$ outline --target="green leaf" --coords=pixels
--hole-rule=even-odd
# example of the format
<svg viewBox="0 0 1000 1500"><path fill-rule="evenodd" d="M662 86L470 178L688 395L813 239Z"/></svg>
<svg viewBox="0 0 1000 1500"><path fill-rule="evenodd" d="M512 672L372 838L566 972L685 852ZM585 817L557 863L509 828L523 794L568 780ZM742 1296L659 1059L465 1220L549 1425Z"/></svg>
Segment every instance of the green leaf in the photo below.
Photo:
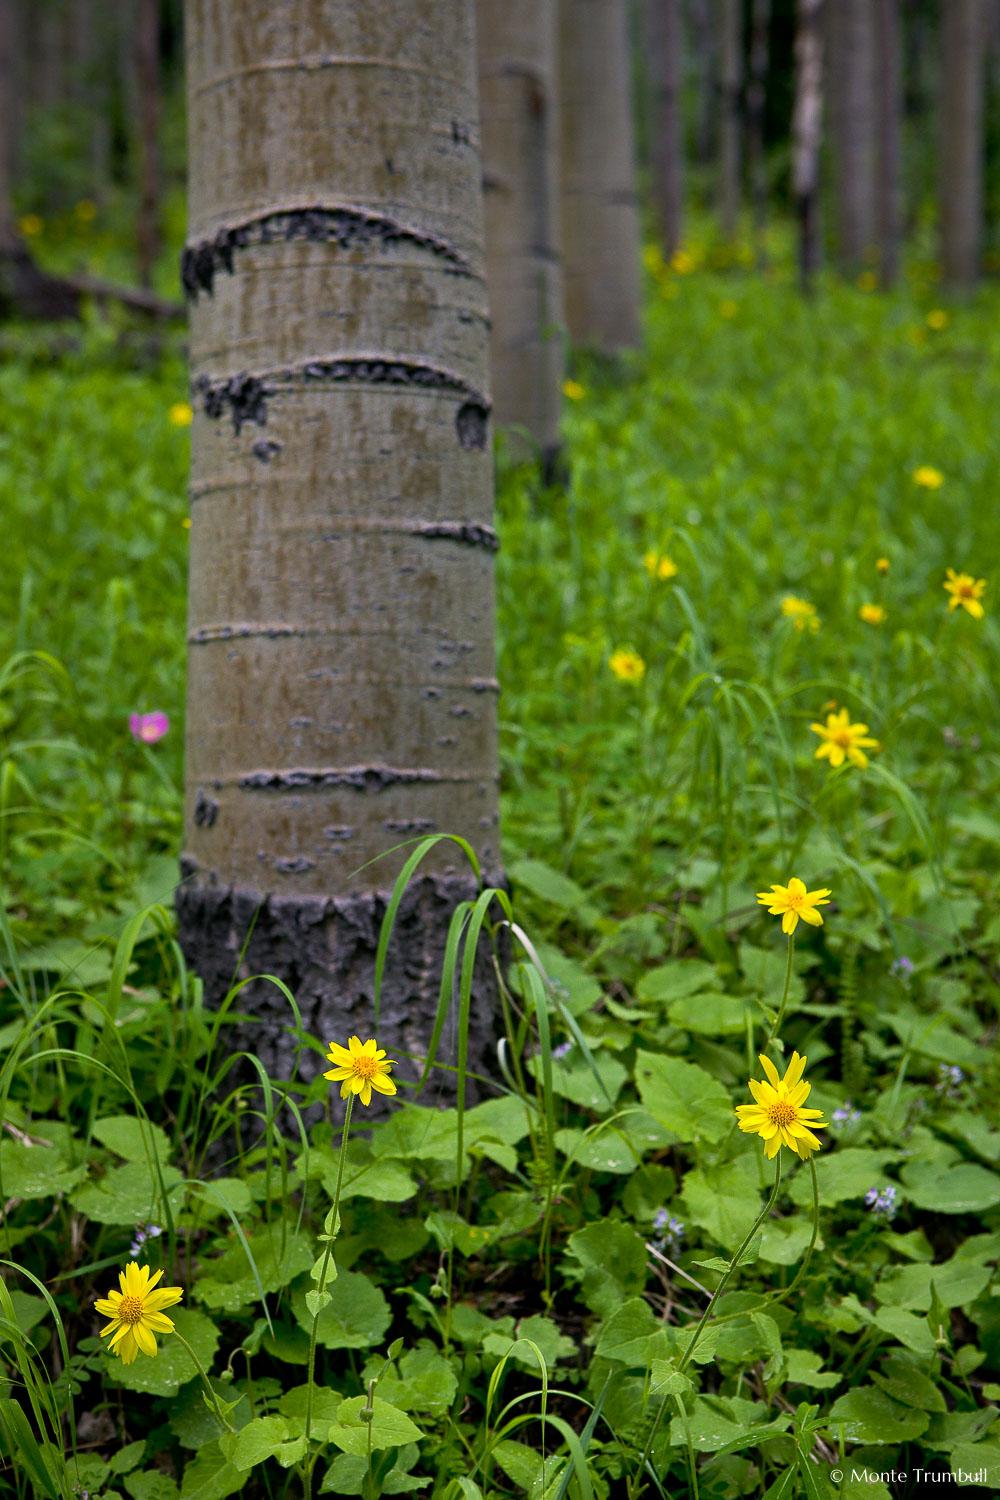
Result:
<svg viewBox="0 0 1000 1500"><path fill-rule="evenodd" d="M815 1160L821 1206L831 1206L850 1199L863 1199L869 1188L884 1185L885 1165L900 1160L905 1152L888 1148L870 1149L866 1148L844 1147L828 1154L820 1154ZM811 1174L800 1170L790 1182L789 1191L792 1201L801 1206L812 1205Z"/></svg>
<svg viewBox="0 0 1000 1500"><path fill-rule="evenodd" d="M438 1352L428 1341L422 1341L417 1347L406 1352L399 1361L397 1367L388 1371L379 1382L379 1390L385 1400L402 1410L419 1410L441 1415L450 1408L458 1387L458 1379L453 1365Z"/></svg>
<svg viewBox="0 0 1000 1500"><path fill-rule="evenodd" d="M981 1486L992 1489L995 1494L1000 1490L1000 1442L994 1439L971 1444L958 1442L950 1449L950 1470L958 1476L961 1470L960 1484Z"/></svg>
<svg viewBox="0 0 1000 1500"><path fill-rule="evenodd" d="M884 1273L874 1288L875 1297L880 1303L924 1311L929 1310L931 1303L931 1283L933 1279L941 1304L947 1308L958 1307L974 1300L991 1281L991 1268L972 1261L953 1259L943 1264L933 1265L921 1263L891 1268Z"/></svg>
<svg viewBox="0 0 1000 1500"><path fill-rule="evenodd" d="M650 1394L656 1395L683 1396L693 1389L693 1383L690 1377L678 1371L676 1360L653 1357L650 1366Z"/></svg>
<svg viewBox="0 0 1000 1500"><path fill-rule="evenodd" d="M892 1399L905 1405L932 1413L946 1411L946 1403L938 1386L921 1370L902 1356L889 1356L883 1362L881 1371L872 1371L872 1378Z"/></svg>
<svg viewBox="0 0 1000 1500"><path fill-rule="evenodd" d="M635 994L640 1000L657 1002L665 1004L683 999L714 984L717 979L716 965L693 959L677 959L649 970L639 979Z"/></svg>
<svg viewBox="0 0 1000 1500"><path fill-rule="evenodd" d="M1000 1416L1000 1410L994 1406L989 1405L977 1410L935 1413L932 1417L923 1442L932 1449L949 1450L957 1444L973 1444L985 1437Z"/></svg>
<svg viewBox="0 0 1000 1500"><path fill-rule="evenodd" d="M165 1162L169 1159L171 1149L169 1139L160 1126L126 1115L104 1117L94 1123L93 1133L102 1144L129 1162L147 1163L150 1159Z"/></svg>
<svg viewBox="0 0 1000 1500"><path fill-rule="evenodd" d="M514 888L520 886L586 927L593 928L601 914L582 887L573 880L538 859L520 859L508 866L507 873Z"/></svg>
<svg viewBox="0 0 1000 1500"><path fill-rule="evenodd" d="M554 1058L552 1068L552 1085L554 1093L570 1100L581 1108L603 1115L617 1098L627 1077L627 1069L609 1053L599 1050L594 1056L594 1064L607 1092L606 1097L586 1060L577 1054L566 1060ZM532 1058L529 1062L529 1069L533 1076L540 1076L540 1059Z"/></svg>
<svg viewBox="0 0 1000 1500"><path fill-rule="evenodd" d="M928 1357L933 1354L936 1346L926 1321L905 1310L894 1307L879 1307L874 1315L873 1320L877 1327L894 1338L906 1348L914 1352Z"/></svg>
<svg viewBox="0 0 1000 1500"><path fill-rule="evenodd" d="M783 1382L789 1384L799 1384L818 1389L828 1388L837 1385L841 1377L835 1373L821 1371L822 1355L814 1350L794 1349L785 1349L784 1354L784 1371Z"/></svg>
<svg viewBox="0 0 1000 1500"><path fill-rule="evenodd" d="M174 1396L184 1383L198 1375L197 1368L179 1340L165 1333L156 1335L159 1353L154 1357L138 1356L132 1364L125 1365L113 1353L107 1356L107 1375L128 1390L163 1396ZM169 1315L177 1329L192 1347L205 1370L209 1371L219 1344L220 1334L214 1323L201 1312L190 1308L176 1307L169 1310Z"/></svg>
<svg viewBox="0 0 1000 1500"><path fill-rule="evenodd" d="M151 1469L128 1474L124 1480L125 1488L134 1500L178 1500L180 1492L175 1480L168 1475L159 1471Z"/></svg>
<svg viewBox="0 0 1000 1500"><path fill-rule="evenodd" d="M369 1432L373 1449L392 1447L419 1441L424 1434L403 1411L376 1396L373 1401L373 1420L369 1423L361 1421L359 1414L366 1405L366 1397L360 1396L344 1400L338 1410L337 1419L328 1432L328 1440L349 1453L362 1456L367 1453Z"/></svg>
<svg viewBox="0 0 1000 1500"><path fill-rule="evenodd" d="M241 1178L223 1177L193 1184L189 1190L192 1197L204 1204L211 1214L220 1214L228 1208L240 1219L250 1213L253 1200L247 1183Z"/></svg>
<svg viewBox="0 0 1000 1500"><path fill-rule="evenodd" d="M648 1366L654 1359L666 1360L673 1351L674 1336L654 1314L642 1297L632 1297L621 1303L612 1313L600 1332L595 1352L600 1357L617 1361L628 1366Z"/></svg>
<svg viewBox="0 0 1000 1500"><path fill-rule="evenodd" d="M201 1449L185 1469L181 1485L180 1500L221 1500L246 1486L245 1475L228 1463L221 1451L217 1440Z"/></svg>
<svg viewBox="0 0 1000 1500"><path fill-rule="evenodd" d="M715 992L702 992L670 1004L667 1017L674 1026L708 1036L738 1035L744 1033L750 1003L746 997L734 997Z"/></svg>
<svg viewBox="0 0 1000 1500"><path fill-rule="evenodd" d="M568 1260L577 1260L583 1273L567 1264L564 1271L580 1280L583 1300L594 1311L606 1315L614 1311L625 1297L639 1294L645 1285L646 1273L646 1252L644 1240L629 1226L618 1221L605 1218L572 1233L567 1243Z"/></svg>
<svg viewBox="0 0 1000 1500"><path fill-rule="evenodd" d="M391 1321L390 1308L381 1290L364 1273L345 1271L329 1287L330 1301L320 1313L317 1324L317 1341L328 1349L361 1348L380 1343ZM307 1308L305 1287L299 1285L292 1290L292 1309L299 1326L308 1334L312 1331L313 1317Z"/></svg>
<svg viewBox="0 0 1000 1500"><path fill-rule="evenodd" d="M635 1079L643 1102L652 1115L686 1142L717 1142L728 1131L734 1115L729 1095L713 1077L698 1066L673 1057L639 1051L636 1058Z"/></svg>
<svg viewBox="0 0 1000 1500"><path fill-rule="evenodd" d="M839 1439L842 1432L846 1442L881 1444L896 1444L916 1439L926 1430L929 1420L926 1414L903 1406L892 1400L876 1386L870 1385L848 1391L835 1402L828 1415L826 1424L835 1439Z"/></svg>
<svg viewBox="0 0 1000 1500"><path fill-rule="evenodd" d="M109 1461L110 1471L116 1474L127 1474L137 1467L145 1456L146 1440L138 1440L124 1446L117 1454L113 1455Z"/></svg>
<svg viewBox="0 0 1000 1500"><path fill-rule="evenodd" d="M621 1174L632 1174L640 1164L640 1157L633 1145L611 1128L589 1132L571 1126L556 1130L555 1143L560 1152L579 1166L590 1170Z"/></svg>
<svg viewBox="0 0 1000 1500"><path fill-rule="evenodd" d="M275 1292L313 1265L314 1251L306 1236L293 1234L287 1227L276 1225L271 1232L264 1228L258 1233L249 1235L247 1241L265 1293ZM199 1277L192 1290L195 1296L213 1310L234 1312L259 1301L259 1295L243 1243L237 1242L220 1257L205 1263L206 1274Z"/></svg>
<svg viewBox="0 0 1000 1500"><path fill-rule="evenodd" d="M790 1415L784 1414L770 1423L746 1423L734 1421L720 1411L721 1402L699 1398L691 1415L684 1417L677 1416L672 1419L670 1427L670 1444L676 1446L686 1446L689 1439L696 1452L729 1453L744 1451L786 1430L792 1421Z"/></svg>
<svg viewBox="0 0 1000 1500"><path fill-rule="evenodd" d="M750 1155L735 1161L708 1168L689 1171L684 1177L682 1193L686 1214L690 1221L707 1232L713 1240L731 1250L738 1248L761 1210L760 1191L756 1160Z"/></svg>
<svg viewBox="0 0 1000 1500"><path fill-rule="evenodd" d="M196 1450L216 1441L220 1434L219 1422L207 1406L203 1383L199 1380L187 1384L170 1403L169 1426L183 1447ZM245 1393L229 1413L229 1420L237 1430L252 1419L250 1405ZM218 1397L221 1406L225 1407L234 1393L232 1386L210 1376L210 1384Z"/></svg>
<svg viewBox="0 0 1000 1500"><path fill-rule="evenodd" d="M223 1434L219 1440L220 1451L234 1467L244 1472L274 1455L289 1436L288 1424L281 1415L270 1415L252 1419L240 1432Z"/></svg>
<svg viewBox="0 0 1000 1500"><path fill-rule="evenodd" d="M964 1162L950 1167L946 1170L921 1170L931 1164L909 1163L901 1172L908 1199L917 1207L950 1214L983 1212L1000 1204L1000 1175L980 1165Z"/></svg>
<svg viewBox="0 0 1000 1500"><path fill-rule="evenodd" d="M339 1453L328 1470L319 1488L319 1494L333 1492L343 1495L362 1495L364 1482L369 1471L366 1458L347 1453ZM381 1481L381 1494L405 1494L431 1484L431 1477L421 1477L407 1472L409 1465L417 1461L418 1453L417 1445L409 1444L400 1450L396 1464ZM472 1484L472 1490L462 1492L482 1496L477 1487ZM461 1486L472 1481L457 1481Z"/></svg>
<svg viewBox="0 0 1000 1500"><path fill-rule="evenodd" d="M74 1207L98 1223L130 1226L147 1221L161 1222L167 1217L158 1182L145 1163L131 1162L108 1172L101 1178L84 1183L70 1195ZM164 1165L159 1169L174 1218L180 1211L184 1196L184 1183L180 1172L172 1166Z"/></svg>
<svg viewBox="0 0 1000 1500"><path fill-rule="evenodd" d="M87 1173L86 1164L70 1167L61 1153L52 1147L30 1145L5 1138L0 1145L0 1183L4 1196L16 1197L24 1199L54 1197L58 1194L68 1192L84 1179Z"/></svg>

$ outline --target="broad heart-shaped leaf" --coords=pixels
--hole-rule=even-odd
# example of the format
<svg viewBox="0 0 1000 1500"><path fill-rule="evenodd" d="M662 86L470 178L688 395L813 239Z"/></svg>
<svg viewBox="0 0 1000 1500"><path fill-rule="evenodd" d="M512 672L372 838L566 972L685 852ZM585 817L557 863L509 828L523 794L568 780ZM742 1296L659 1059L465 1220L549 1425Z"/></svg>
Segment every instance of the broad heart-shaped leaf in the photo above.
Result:
<svg viewBox="0 0 1000 1500"><path fill-rule="evenodd" d="M980 1212L1000 1204L1000 1175L978 1164L963 1162L935 1172L921 1171L922 1163L908 1163L900 1174L906 1186L906 1196L915 1206L942 1213L969 1213Z"/></svg>
<svg viewBox="0 0 1000 1500"><path fill-rule="evenodd" d="M102 1177L82 1184L70 1195L73 1206L98 1223L131 1226L149 1220L162 1224L166 1216L158 1179L144 1162L129 1162L108 1172ZM158 1170L169 1199L172 1214L176 1216L181 1207L184 1195L182 1174L172 1166L164 1165Z"/></svg>
<svg viewBox="0 0 1000 1500"><path fill-rule="evenodd" d="M919 1263L894 1267L884 1273L874 1288L874 1295L880 1303L912 1310L928 1311L931 1305L931 1284L932 1280L942 1305L948 1308L961 1306L974 1300L991 1281L991 1267L971 1261L953 1260L937 1265Z"/></svg>
<svg viewBox="0 0 1000 1500"><path fill-rule="evenodd" d="M84 1179L87 1173L87 1165L70 1166L55 1147L33 1146L5 1138L0 1146L0 1184L4 1197L33 1198L47 1198L69 1191Z"/></svg>
<svg viewBox="0 0 1000 1500"><path fill-rule="evenodd" d="M699 993L674 1002L668 1008L668 1018L674 1026L701 1034L714 1037L739 1034L745 1031L748 1008L751 1002L745 997L732 997L715 991Z"/></svg>
<svg viewBox="0 0 1000 1500"><path fill-rule="evenodd" d="M336 1457L327 1471L319 1488L319 1494L333 1492L339 1495L361 1496L364 1492L364 1482L368 1474L367 1458L342 1452ZM406 1494L429 1485L434 1481L429 1477L420 1477L408 1472L409 1466L417 1461L419 1451L416 1444L408 1444L398 1452L396 1463L381 1481L381 1491L383 1495Z"/></svg>
<svg viewBox="0 0 1000 1500"><path fill-rule="evenodd" d="M276 1225L272 1230L262 1229L259 1233L248 1236L247 1242L265 1293L276 1292L313 1264L314 1250L306 1235L296 1235L288 1226ZM199 1278L192 1289L195 1296L211 1309L233 1312L259 1301L259 1293L243 1243L237 1240L220 1258L205 1263L206 1274Z"/></svg>
<svg viewBox="0 0 1000 1500"><path fill-rule="evenodd" d="M830 1152L823 1150L814 1157L819 1187L821 1205L831 1205L852 1199L863 1199L870 1187L884 1187L886 1165L900 1160L906 1153L888 1148L871 1149L844 1147ZM806 1206L812 1203L811 1175L807 1170L797 1171L789 1186L789 1195L798 1206Z"/></svg>
<svg viewBox="0 0 1000 1500"><path fill-rule="evenodd" d="M579 1166L592 1170L618 1174L633 1173L640 1164L640 1157L633 1145L612 1127L590 1132L572 1127L564 1127L555 1132L556 1145L560 1152Z"/></svg>
<svg viewBox="0 0 1000 1500"><path fill-rule="evenodd" d="M896 1444L918 1438L928 1426L929 1418L924 1412L903 1406L894 1401L876 1386L868 1385L847 1392L836 1401L827 1416L826 1424L835 1442L843 1432L844 1440L851 1443Z"/></svg>
<svg viewBox="0 0 1000 1500"><path fill-rule="evenodd" d="M440 1415L450 1407L458 1387L458 1380L453 1365L440 1354L429 1341L422 1340L417 1348L406 1351L396 1366L390 1369L381 1379L378 1387L383 1399L402 1410L431 1412ZM373 1374L384 1363L380 1356ZM485 1337L504 1337L498 1334ZM370 1378L366 1368L366 1378Z"/></svg>
<svg viewBox="0 0 1000 1500"><path fill-rule="evenodd" d="M748 1154L734 1161L708 1168L689 1171L683 1181L682 1193L687 1215L694 1224L707 1231L714 1241L731 1250L737 1249L749 1231L762 1206L757 1160Z"/></svg>
<svg viewBox="0 0 1000 1500"><path fill-rule="evenodd" d="M760 1442L784 1432L791 1423L791 1414L784 1414L769 1423L759 1423L734 1421L720 1409L726 1403L713 1399L698 1398L692 1415L673 1417L670 1428L670 1444L684 1447L689 1440L696 1451L716 1453L738 1452L754 1447Z"/></svg>
<svg viewBox="0 0 1000 1500"><path fill-rule="evenodd" d="M696 1065L674 1057L640 1051L636 1057L635 1080L644 1104L653 1116L687 1143L699 1140L709 1142L719 1141L728 1130L734 1118L733 1106L727 1092L712 1076Z"/></svg>
<svg viewBox="0 0 1000 1500"><path fill-rule="evenodd" d="M936 1346L926 1320L898 1307L884 1306L877 1309L872 1320L877 1327L908 1349L927 1358L933 1355Z"/></svg>
<svg viewBox="0 0 1000 1500"><path fill-rule="evenodd" d="M613 1312L625 1297L639 1294L644 1288L646 1276L646 1244L629 1225L605 1218L572 1233L567 1243L568 1259L576 1259L582 1268L582 1273L564 1262L564 1274L573 1275L581 1281L581 1292L584 1302L594 1311L606 1316Z"/></svg>
<svg viewBox="0 0 1000 1500"><path fill-rule="evenodd" d="M182 1385L198 1375L197 1368L180 1342L169 1334L156 1334L158 1352L155 1357L140 1356L132 1363L125 1366L115 1354L108 1357L108 1375L128 1390L163 1396L174 1396ZM180 1306L167 1310L177 1329L192 1347L206 1372L210 1370L219 1342L220 1334L214 1323L200 1311Z"/></svg>
<svg viewBox="0 0 1000 1500"><path fill-rule="evenodd" d="M640 1297L631 1297L618 1306L602 1328L595 1351L599 1356L617 1361L628 1366L649 1366L654 1359L666 1360L673 1351L676 1341L674 1332L657 1319L646 1301Z"/></svg>
<svg viewBox="0 0 1000 1500"><path fill-rule="evenodd" d="M124 1479L124 1486L133 1500L178 1500L180 1492L176 1480L158 1470L144 1470L131 1473Z"/></svg>
<svg viewBox="0 0 1000 1500"><path fill-rule="evenodd" d="M373 1419L370 1424L360 1420L359 1414L366 1404L364 1395L344 1400L339 1407L336 1421L328 1428L328 1440L345 1451L357 1455L367 1454L369 1432L373 1449L396 1447L419 1440L424 1435L406 1413L376 1396L373 1402Z"/></svg>
<svg viewBox="0 0 1000 1500"><path fill-rule="evenodd" d="M682 999L715 984L717 977L716 965L693 959L678 959L652 969L643 974L638 983L636 990L637 997L642 1000L669 1003Z"/></svg>
<svg viewBox="0 0 1000 1500"><path fill-rule="evenodd" d="M185 1469L181 1485L181 1500L222 1500L245 1486L247 1477L227 1461L221 1451L219 1443L215 1441L201 1449Z"/></svg>
<svg viewBox="0 0 1000 1500"><path fill-rule="evenodd" d="M105 1146L127 1161L145 1163L151 1159L166 1162L170 1155L170 1142L165 1132L157 1125L126 1114L98 1119L93 1128L94 1136Z"/></svg>
<svg viewBox="0 0 1000 1500"><path fill-rule="evenodd" d="M904 1357L896 1355L885 1359L880 1370L871 1370L872 1378L891 1398L905 1405L932 1413L937 1412L944 1413L947 1409L943 1395L937 1385L920 1369Z"/></svg>
<svg viewBox="0 0 1000 1500"><path fill-rule="evenodd" d="M581 1107L603 1115L616 1100L627 1076L626 1068L608 1052L598 1052L594 1058L594 1064L607 1092L606 1096L585 1059L575 1049L572 1057L566 1060L554 1059L552 1069L552 1086L555 1094L567 1098ZM535 1078L541 1075L540 1057L529 1059L529 1070Z"/></svg>
<svg viewBox="0 0 1000 1500"><path fill-rule="evenodd" d="M320 1311L317 1328L317 1341L328 1349L361 1348L380 1342L392 1319L389 1306L381 1290L362 1273L345 1271L327 1287L331 1302ZM292 1307L297 1323L307 1333L311 1333L313 1318L306 1304L306 1286L300 1283L292 1290Z"/></svg>
<svg viewBox="0 0 1000 1500"><path fill-rule="evenodd" d="M957 1475L962 1470L962 1484L981 1486L995 1494L1000 1492L1000 1441L992 1438L977 1443L958 1443L949 1450L949 1469Z"/></svg>
<svg viewBox="0 0 1000 1500"><path fill-rule="evenodd" d="M536 859L521 859L508 866L508 876L515 887L519 885L549 904L568 915L585 927L593 927L600 915L598 909L593 905L584 889L571 879Z"/></svg>
<svg viewBox="0 0 1000 1500"><path fill-rule="evenodd" d="M219 1437L220 1451L234 1467L244 1472L274 1455L289 1436L288 1424L282 1416L270 1415L253 1419L238 1433L225 1433Z"/></svg>

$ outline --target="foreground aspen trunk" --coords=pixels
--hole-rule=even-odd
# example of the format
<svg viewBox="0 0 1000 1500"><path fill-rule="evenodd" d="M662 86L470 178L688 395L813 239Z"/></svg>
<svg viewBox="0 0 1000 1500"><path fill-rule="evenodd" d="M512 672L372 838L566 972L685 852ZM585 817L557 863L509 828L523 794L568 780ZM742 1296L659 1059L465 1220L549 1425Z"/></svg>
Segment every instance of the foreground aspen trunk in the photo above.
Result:
<svg viewBox="0 0 1000 1500"><path fill-rule="evenodd" d="M610 353L638 345L641 339L639 265L640 234L630 103L626 0L558 0L559 16L560 158L561 229L566 317L571 341Z"/></svg>
<svg viewBox="0 0 1000 1500"><path fill-rule="evenodd" d="M558 254L557 108L555 82L555 0L477 0L478 64L483 147L486 265L491 321L490 355L495 424L524 430L549 472L558 453L563 361L561 269ZM517 452L528 446L515 430L510 436Z"/></svg>
<svg viewBox="0 0 1000 1500"><path fill-rule="evenodd" d="M244 0L235 22L229 0L189 0L186 8L190 155L190 225L182 272L190 301L193 405L185 850L177 902L183 951L216 1001L236 974L278 974L296 994L307 1028L325 1039L372 1035L372 972L380 921L403 855L360 869L399 841L433 831L461 833L475 846L489 880L499 879L494 639L492 490L473 0ZM454 844L441 844L403 905L389 957L377 1038L388 1049L426 1051L448 921L456 901L475 889ZM256 1048L273 1070L290 1060L288 1005L272 985L255 985L237 1007L275 1020ZM469 1065L479 1067L493 1026L489 993L479 987Z"/></svg>

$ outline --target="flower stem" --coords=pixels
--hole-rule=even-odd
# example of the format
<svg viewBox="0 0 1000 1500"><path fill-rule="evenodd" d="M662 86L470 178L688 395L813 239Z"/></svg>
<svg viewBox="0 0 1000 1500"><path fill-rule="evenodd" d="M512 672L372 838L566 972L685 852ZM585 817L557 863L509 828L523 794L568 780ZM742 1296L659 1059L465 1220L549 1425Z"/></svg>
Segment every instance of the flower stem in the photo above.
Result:
<svg viewBox="0 0 1000 1500"><path fill-rule="evenodd" d="M795 945L794 932L789 933L786 970L783 992L777 1016L762 1049L766 1053L780 1031L788 999L793 969L794 945Z"/></svg>
<svg viewBox="0 0 1000 1500"><path fill-rule="evenodd" d="M173 1333L188 1353L194 1364L206 1390L214 1413L221 1426L231 1432L236 1431L232 1423L220 1408L217 1395L210 1383L207 1374L194 1350L185 1338L179 1333L175 1326Z"/></svg>
<svg viewBox="0 0 1000 1500"><path fill-rule="evenodd" d="M730 1263L728 1268L706 1307L678 1367L678 1373L682 1373L689 1362L713 1308L721 1297L733 1272L757 1231L770 1213L778 1194L781 1178L780 1148L776 1158L776 1166L774 1183L770 1198L750 1229Z"/></svg>
<svg viewBox="0 0 1000 1500"><path fill-rule="evenodd" d="M325 1290L327 1273L337 1232L339 1204L354 1097L352 1092L348 1097L343 1129L336 1188L331 1221L331 1231L327 1240L317 1287L320 1291ZM306 1447L310 1441L314 1388L314 1367L320 1309L318 1308L313 1318L307 1368L307 1396L305 1426Z"/></svg>

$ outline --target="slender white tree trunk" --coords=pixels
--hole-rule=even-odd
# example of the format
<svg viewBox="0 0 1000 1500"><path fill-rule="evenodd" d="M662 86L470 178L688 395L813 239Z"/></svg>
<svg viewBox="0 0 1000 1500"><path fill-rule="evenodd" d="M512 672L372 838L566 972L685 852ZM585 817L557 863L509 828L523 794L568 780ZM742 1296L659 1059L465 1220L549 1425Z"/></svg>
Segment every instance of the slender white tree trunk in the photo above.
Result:
<svg viewBox="0 0 1000 1500"><path fill-rule="evenodd" d="M800 227L799 258L801 283L804 291L810 291L813 277L821 262L820 211L820 150L822 135L823 95L823 47L822 22L823 0L798 0L795 50L796 76L792 135L793 143L792 188Z"/></svg>
<svg viewBox="0 0 1000 1500"><path fill-rule="evenodd" d="M558 449L563 361L561 265L558 250L558 138L556 82L556 17L554 0L477 0L477 31L485 200L486 270L491 319L490 352L495 421L512 430L515 448L522 447L516 429L525 431L549 468Z"/></svg>
<svg viewBox="0 0 1000 1500"><path fill-rule="evenodd" d="M372 1035L372 970L380 920L403 855L371 862L401 840L436 831L464 834L493 878L499 875L493 597L492 457L489 444L488 337L483 272L481 179L472 0L246 0L188 0L186 16L189 110L189 237L182 270L190 299L193 403L185 850L178 901L181 943L214 998L226 991L251 928L244 972L279 974L296 994L308 1028L323 1036ZM473 886L452 843L439 845L403 909L391 951L378 1033L380 1044L424 1051L436 998L444 936L455 901ZM269 1066L286 1064L292 1050L279 1028L291 1018L277 990L259 984L239 1008L276 1016ZM472 1053L480 1065L492 1027L488 992L479 991Z"/></svg>
<svg viewBox="0 0 1000 1500"><path fill-rule="evenodd" d="M650 130L650 184L652 201L664 253L668 259L680 248L683 230L684 140L681 91L682 87L684 42L682 0L646 0L646 27L652 108Z"/></svg>
<svg viewBox="0 0 1000 1500"><path fill-rule="evenodd" d="M873 0L837 0L829 9L830 51L830 117L833 152L837 258L842 271L853 272L862 264L866 250L874 243L875 233L874 51Z"/></svg>
<svg viewBox="0 0 1000 1500"><path fill-rule="evenodd" d="M640 230L636 189L627 38L627 6L624 0L559 0L559 41L561 221L566 317L571 340L610 353L637 345L641 338L639 264Z"/></svg>
<svg viewBox="0 0 1000 1500"><path fill-rule="evenodd" d="M901 48L899 0L875 0L876 174L877 228L881 283L884 289L890 288L898 278L900 253L900 206L901 128L902 106L900 68Z"/></svg>

